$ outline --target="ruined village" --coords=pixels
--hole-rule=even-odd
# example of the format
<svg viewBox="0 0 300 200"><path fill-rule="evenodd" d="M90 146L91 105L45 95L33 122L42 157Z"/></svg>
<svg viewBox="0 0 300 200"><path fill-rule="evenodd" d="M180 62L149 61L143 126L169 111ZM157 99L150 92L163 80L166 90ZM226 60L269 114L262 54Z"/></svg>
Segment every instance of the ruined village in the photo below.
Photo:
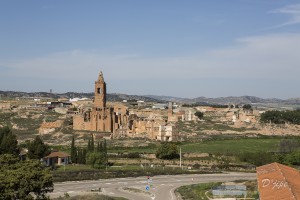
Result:
<svg viewBox="0 0 300 200"><path fill-rule="evenodd" d="M41 139L51 150L40 159L45 166L51 167L54 181L65 181L148 175L222 172L224 170L232 170L242 172L253 172L256 166L272 161L276 158L277 153L292 153L299 147L292 137L300 136L300 126L296 118L291 122L279 123L261 120L263 113L274 111L279 112L292 111L296 108L285 105L281 107L275 106L232 102L227 104L187 103L176 101L166 101L150 98L137 98L108 101L107 85L104 74L101 72L95 77L93 97L68 97L53 98L42 96L1 96L0 109L0 128L10 127L16 137L21 148L19 155L21 159L28 159L30 145ZM257 197L256 181L249 180L245 182L225 183L212 190L212 196L217 197L228 193L232 196L245 195L252 197ZM105 160L99 160L99 164L91 163L90 159L94 152L103 151L105 147ZM171 157L159 157L169 150L158 150L167 143L171 145L176 153ZM122 186L121 193L137 194L144 190L139 186L135 186L132 190ZM99 194L107 194L98 188L84 193L90 195L93 190ZM50 196L61 198L62 192L56 192ZM232 187L241 188L235 193L230 192ZM83 195L82 191L77 191L73 195ZM293 162L287 156L286 161Z"/></svg>
<svg viewBox="0 0 300 200"><path fill-rule="evenodd" d="M55 145L69 145L71 141L71 135L75 134L78 140L83 142L89 132L94 134L96 138L104 138L110 140L142 138L154 141L171 142L194 140L200 140L211 135L237 135L247 137L254 137L258 135L272 135L276 136L293 135L299 135L300 126L298 125L285 123L280 125L260 123L260 115L267 110L272 110L272 108L252 106L246 109L245 104L236 104L234 103L223 106L203 106L191 105L187 106L183 103L171 102L149 102L137 99L129 100L123 100L119 102L111 102L107 101L107 95L106 84L103 73L100 72L94 84L95 85L94 98L67 98L53 99L42 97L18 97L8 100L0 100L1 119L0 126L2 127L8 124L17 132L18 139L23 140L27 140L39 134L46 142ZM198 112L203 113L201 117L194 115ZM26 137L23 135L27 133Z"/></svg>

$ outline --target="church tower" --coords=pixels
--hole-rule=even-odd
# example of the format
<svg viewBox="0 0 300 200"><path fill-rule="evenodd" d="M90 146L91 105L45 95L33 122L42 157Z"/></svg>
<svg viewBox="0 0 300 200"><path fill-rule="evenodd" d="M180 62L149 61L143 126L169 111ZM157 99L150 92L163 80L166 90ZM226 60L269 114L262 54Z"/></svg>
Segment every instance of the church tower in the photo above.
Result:
<svg viewBox="0 0 300 200"><path fill-rule="evenodd" d="M95 83L94 100L94 106L97 108L105 108L106 106L106 84L104 80L102 70L99 74L98 79Z"/></svg>

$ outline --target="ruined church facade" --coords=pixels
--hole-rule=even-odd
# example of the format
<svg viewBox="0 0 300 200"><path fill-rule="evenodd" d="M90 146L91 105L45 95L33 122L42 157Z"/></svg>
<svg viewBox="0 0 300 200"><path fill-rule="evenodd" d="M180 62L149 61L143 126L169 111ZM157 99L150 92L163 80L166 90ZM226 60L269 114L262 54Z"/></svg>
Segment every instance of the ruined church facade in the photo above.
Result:
<svg viewBox="0 0 300 200"><path fill-rule="evenodd" d="M78 114L73 116L73 130L81 130L101 132L108 132L113 133L117 129L122 126L124 117L120 115L125 114L115 110L114 107L110 107L106 105L106 84L104 80L103 74L101 71L95 84L94 95L94 102L93 107L87 110L81 109Z"/></svg>
<svg viewBox="0 0 300 200"><path fill-rule="evenodd" d="M141 137L145 136L151 139L163 141L176 141L177 136L174 131L174 127L170 127L166 120L161 117L155 118L157 117L151 115L147 117L138 115L134 113L129 114L128 107L120 103L116 103L112 106L106 106L106 84L104 80L103 74L101 71L96 82L95 80L94 101L92 107L78 107L78 111L77 114L73 115L73 129L80 131L87 131L102 132L111 133L111 138L134 137ZM173 112L171 109L169 115L169 120L172 119L174 120Z"/></svg>

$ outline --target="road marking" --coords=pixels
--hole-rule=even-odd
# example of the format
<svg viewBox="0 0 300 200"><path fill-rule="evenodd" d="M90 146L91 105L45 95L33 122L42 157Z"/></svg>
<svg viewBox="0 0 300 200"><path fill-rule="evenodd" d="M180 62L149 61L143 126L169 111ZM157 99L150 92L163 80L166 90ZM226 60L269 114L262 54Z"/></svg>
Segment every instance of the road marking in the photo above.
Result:
<svg viewBox="0 0 300 200"><path fill-rule="evenodd" d="M170 191L171 196L171 200L173 200L172 188Z"/></svg>
<svg viewBox="0 0 300 200"><path fill-rule="evenodd" d="M129 182L118 182L118 184L127 184Z"/></svg>
<svg viewBox="0 0 300 200"><path fill-rule="evenodd" d="M110 185L112 183L106 183L104 184Z"/></svg>
<svg viewBox="0 0 300 200"><path fill-rule="evenodd" d="M171 188L170 192L171 196L171 200L175 199L174 198L172 191L173 189L174 191L177 187L176 185L175 187Z"/></svg>

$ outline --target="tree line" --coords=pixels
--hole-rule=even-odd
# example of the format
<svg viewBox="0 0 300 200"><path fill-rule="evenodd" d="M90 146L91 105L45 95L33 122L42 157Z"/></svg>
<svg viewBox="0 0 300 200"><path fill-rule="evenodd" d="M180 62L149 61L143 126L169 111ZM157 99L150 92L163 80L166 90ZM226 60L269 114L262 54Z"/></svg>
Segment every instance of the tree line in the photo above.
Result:
<svg viewBox="0 0 300 200"><path fill-rule="evenodd" d="M105 138L103 141L99 141L97 142L97 146L95 146L95 143L93 134L91 134L86 148L82 147L76 147L75 143L75 139L73 135L71 146L71 159L72 163L84 164L88 164L90 165L94 168L100 169L101 168L107 167L108 163L107 144Z"/></svg>
<svg viewBox="0 0 300 200"><path fill-rule="evenodd" d="M28 159L24 160L21 159L20 153L21 148L18 144L17 138L16 136L9 127L0 128L0 195L0 199L47 199L46 193L53 190L53 185L52 176L49 169L38 160L48 153L49 147L42 142L41 138L37 137L31 142L27 142L26 146L28 147Z"/></svg>
<svg viewBox="0 0 300 200"><path fill-rule="evenodd" d="M211 104L204 102L195 102L197 103L187 104L183 104L182 107L193 107L204 106L208 106L214 108L226 108L229 106L227 105L215 104Z"/></svg>
<svg viewBox="0 0 300 200"><path fill-rule="evenodd" d="M238 157L240 161L245 162L247 162L256 166L260 166L266 164L274 162L276 162L287 165L300 165L300 140L294 139L281 139L278 146L278 151L274 152L264 152L260 151L256 152L244 152L238 153L237 157Z"/></svg>
<svg viewBox="0 0 300 200"><path fill-rule="evenodd" d="M300 125L300 110L293 110L291 111L267 111L261 114L261 118L260 121L264 123L268 123L281 124L288 123Z"/></svg>

